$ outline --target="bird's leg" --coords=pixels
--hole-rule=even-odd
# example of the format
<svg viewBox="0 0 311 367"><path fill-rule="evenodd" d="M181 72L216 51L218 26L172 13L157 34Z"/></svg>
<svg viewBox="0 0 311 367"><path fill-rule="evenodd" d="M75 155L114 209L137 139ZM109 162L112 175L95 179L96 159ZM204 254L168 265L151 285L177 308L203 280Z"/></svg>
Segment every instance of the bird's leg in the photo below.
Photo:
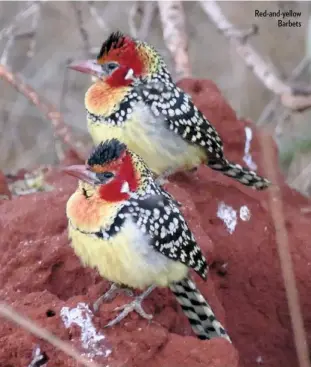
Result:
<svg viewBox="0 0 311 367"><path fill-rule="evenodd" d="M110 289L97 299L93 305L93 308L95 312L97 312L101 303L112 300L113 299L119 294L123 292L124 293L130 297L131 297L135 296L132 290L122 285L115 283L113 283L110 288Z"/></svg>
<svg viewBox="0 0 311 367"><path fill-rule="evenodd" d="M145 312L141 304L142 302L156 287L157 286L153 285L148 288L148 289L138 296L130 303L116 308L115 310L123 310L117 317L108 323L105 327L110 327L117 324L118 323L126 317L130 312L135 311L142 317L149 320L152 319L153 316Z"/></svg>

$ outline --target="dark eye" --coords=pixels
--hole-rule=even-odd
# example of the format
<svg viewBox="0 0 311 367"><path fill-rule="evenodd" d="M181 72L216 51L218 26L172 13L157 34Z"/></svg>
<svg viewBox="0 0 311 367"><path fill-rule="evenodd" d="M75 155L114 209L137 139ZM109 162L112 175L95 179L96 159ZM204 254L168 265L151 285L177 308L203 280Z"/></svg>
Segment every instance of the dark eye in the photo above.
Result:
<svg viewBox="0 0 311 367"><path fill-rule="evenodd" d="M113 177L115 175L111 172L102 172L104 173L99 173L98 172L97 177L100 181L104 181L108 179Z"/></svg>
<svg viewBox="0 0 311 367"><path fill-rule="evenodd" d="M103 65L104 70L105 70L109 73L110 73L115 70L119 66L118 63L112 62L110 62Z"/></svg>

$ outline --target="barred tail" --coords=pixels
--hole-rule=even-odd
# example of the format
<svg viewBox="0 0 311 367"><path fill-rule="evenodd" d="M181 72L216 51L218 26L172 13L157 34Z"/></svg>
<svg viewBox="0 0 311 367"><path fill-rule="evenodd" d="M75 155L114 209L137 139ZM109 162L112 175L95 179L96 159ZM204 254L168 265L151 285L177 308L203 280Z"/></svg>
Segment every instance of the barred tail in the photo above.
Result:
<svg viewBox="0 0 311 367"><path fill-rule="evenodd" d="M255 172L243 167L238 164L233 163L225 159L221 160L213 161L208 161L207 165L214 170L221 171L225 175L230 177L238 181L244 185L253 187L258 190L262 190L268 187L271 183L269 180L258 175Z"/></svg>
<svg viewBox="0 0 311 367"><path fill-rule="evenodd" d="M209 339L216 337L222 337L231 342L230 338L222 325L216 318L210 306L199 291L193 281L188 278L186 278L181 281L171 284L170 289L175 295L185 314L188 318L192 328L196 335L202 340Z"/></svg>

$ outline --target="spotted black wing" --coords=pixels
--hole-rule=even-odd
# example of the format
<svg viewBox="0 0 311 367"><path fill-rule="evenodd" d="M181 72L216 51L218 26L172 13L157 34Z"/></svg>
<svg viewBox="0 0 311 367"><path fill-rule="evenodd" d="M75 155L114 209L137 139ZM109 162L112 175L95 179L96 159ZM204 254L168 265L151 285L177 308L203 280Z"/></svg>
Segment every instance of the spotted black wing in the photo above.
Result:
<svg viewBox="0 0 311 367"><path fill-rule="evenodd" d="M158 251L167 257L173 260L179 261L195 270L202 278L206 279L207 267L207 263L197 244L193 235L178 208L171 200L162 193L154 195L153 194L142 197L134 197L129 200L129 206L125 210L131 214L131 216L136 223L139 229L144 233L149 234L152 239L151 245Z"/></svg>
<svg viewBox="0 0 311 367"><path fill-rule="evenodd" d="M173 131L191 144L199 145L206 149L210 157L215 157L216 159L223 158L223 144L216 130L200 111L194 104L190 96L179 88L171 81L158 81L142 82L137 88L142 97L143 101L148 105L155 116L162 116L165 120L169 129Z"/></svg>

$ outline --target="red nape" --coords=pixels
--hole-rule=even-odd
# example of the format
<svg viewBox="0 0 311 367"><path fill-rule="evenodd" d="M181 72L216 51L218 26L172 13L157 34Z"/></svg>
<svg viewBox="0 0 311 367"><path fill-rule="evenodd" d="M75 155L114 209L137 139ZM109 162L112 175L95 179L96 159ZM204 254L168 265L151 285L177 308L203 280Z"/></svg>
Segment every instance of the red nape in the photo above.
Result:
<svg viewBox="0 0 311 367"><path fill-rule="evenodd" d="M138 187L138 180L135 173L133 165L132 160L129 154L126 154L120 164L118 168L118 173L115 179L109 183L101 186L99 192L102 199L106 201L113 202L117 202L126 200L130 197L128 193L122 193L121 189L124 182L128 182L129 186L131 192L135 192Z"/></svg>

